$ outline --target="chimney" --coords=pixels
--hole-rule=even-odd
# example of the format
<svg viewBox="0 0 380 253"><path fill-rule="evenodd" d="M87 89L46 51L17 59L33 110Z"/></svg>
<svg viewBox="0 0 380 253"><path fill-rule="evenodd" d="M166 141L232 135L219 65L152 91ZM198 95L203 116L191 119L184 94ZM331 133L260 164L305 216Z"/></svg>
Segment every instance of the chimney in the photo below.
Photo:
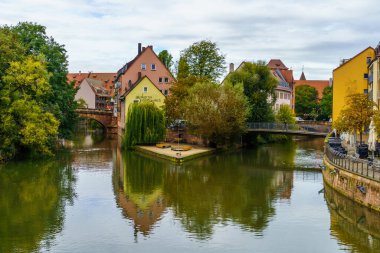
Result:
<svg viewBox="0 0 380 253"><path fill-rule="evenodd" d="M234 72L234 63L230 63L229 68L229 72L231 72L229 73Z"/></svg>
<svg viewBox="0 0 380 253"><path fill-rule="evenodd" d="M142 79L141 78L141 72L138 72L138 80Z"/></svg>
<svg viewBox="0 0 380 253"><path fill-rule="evenodd" d="M146 50L145 49L145 47L142 47L142 51Z"/></svg>
<svg viewBox="0 0 380 253"><path fill-rule="evenodd" d="M138 56L141 52L141 48L142 44L140 43L138 43Z"/></svg>

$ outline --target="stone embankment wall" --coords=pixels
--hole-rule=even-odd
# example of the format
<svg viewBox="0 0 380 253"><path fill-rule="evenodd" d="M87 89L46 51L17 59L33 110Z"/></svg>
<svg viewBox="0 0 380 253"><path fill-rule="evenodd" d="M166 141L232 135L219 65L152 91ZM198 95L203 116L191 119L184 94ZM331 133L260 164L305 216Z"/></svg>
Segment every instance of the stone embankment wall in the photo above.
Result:
<svg viewBox="0 0 380 253"><path fill-rule="evenodd" d="M322 171L324 180L330 187L351 199L363 205L380 212L380 182L361 176L349 171L343 169L335 165L325 156L324 161L326 168Z"/></svg>

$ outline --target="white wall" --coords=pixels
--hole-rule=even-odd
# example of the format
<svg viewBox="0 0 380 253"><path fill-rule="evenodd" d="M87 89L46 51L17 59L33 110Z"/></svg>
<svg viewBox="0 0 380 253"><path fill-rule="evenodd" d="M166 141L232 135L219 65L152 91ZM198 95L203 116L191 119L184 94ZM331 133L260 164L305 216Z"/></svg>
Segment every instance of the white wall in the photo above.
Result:
<svg viewBox="0 0 380 253"><path fill-rule="evenodd" d="M276 90L276 95L277 97L276 102L274 106L274 110L277 111L278 111L281 105L285 104L289 106L291 109L292 103L292 95L290 91L278 90Z"/></svg>
<svg viewBox="0 0 380 253"><path fill-rule="evenodd" d="M75 100L79 100L81 97L85 101L90 109L95 109L95 94L94 92L86 80L83 80L75 96Z"/></svg>

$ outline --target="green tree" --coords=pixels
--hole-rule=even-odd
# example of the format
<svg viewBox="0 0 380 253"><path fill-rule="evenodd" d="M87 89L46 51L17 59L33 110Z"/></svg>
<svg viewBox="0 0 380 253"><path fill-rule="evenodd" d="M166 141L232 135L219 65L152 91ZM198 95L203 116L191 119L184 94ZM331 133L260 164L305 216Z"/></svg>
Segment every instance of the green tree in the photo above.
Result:
<svg viewBox="0 0 380 253"><path fill-rule="evenodd" d="M318 106L318 93L316 89L315 88L308 85L300 85L295 88L295 109L297 116L303 117L304 118L309 117L309 114L314 110L312 109L317 110Z"/></svg>
<svg viewBox="0 0 380 253"><path fill-rule="evenodd" d="M154 144L164 140L166 128L165 123L165 117L163 111L157 107L154 103L150 102L144 102L140 103L134 103L129 106L126 122L126 129L123 139L124 137L123 143L126 148L132 148L138 144Z"/></svg>
<svg viewBox="0 0 380 253"><path fill-rule="evenodd" d="M369 127L371 119L374 114L374 109L375 104L373 101L369 100L367 94L355 93L347 96L346 99L346 104L344 108L343 108L338 116L337 120L335 120L333 125L337 130L339 132L360 132L360 143L362 143L362 132Z"/></svg>
<svg viewBox="0 0 380 253"><path fill-rule="evenodd" d="M329 120L332 116L332 93L332 87L328 87L330 86L326 87L325 87L323 91L323 96L320 102L320 110L319 119L324 120Z"/></svg>
<svg viewBox="0 0 380 253"><path fill-rule="evenodd" d="M222 86L211 82L196 83L189 91L189 95L185 99L182 105L184 109L184 117L192 131L207 138L214 144L230 144L235 138L246 131L246 121L250 111L248 100L244 95L242 86L233 86L229 84L226 84Z"/></svg>
<svg viewBox="0 0 380 253"><path fill-rule="evenodd" d="M73 99L75 98L76 90L73 85L67 83L68 64L66 52L63 45L58 44L53 38L46 35L46 29L44 26L28 22L22 22L15 26L10 28L17 36L26 50L26 55L40 55L44 56L47 70L50 75L48 81L51 87L51 92L46 94L45 98L46 108L49 112L53 113L59 122L59 133L60 137L69 137L73 132L77 118L75 111L77 107L77 102Z"/></svg>
<svg viewBox="0 0 380 253"><path fill-rule="evenodd" d="M259 61L256 63L244 62L240 68L233 72L228 75L227 81L234 85L242 84L244 88L244 93L248 100L252 109L251 113L248 120L252 122L263 122L274 121L274 114L272 108L275 102L276 97L275 94L275 89L278 83L274 76L271 74L270 70L263 61Z"/></svg>
<svg viewBox="0 0 380 253"><path fill-rule="evenodd" d="M281 123L286 124L295 124L295 120L294 115L290 107L290 106L283 104L285 105L281 105L280 108L276 114L276 120Z"/></svg>
<svg viewBox="0 0 380 253"><path fill-rule="evenodd" d="M173 64L173 56L166 50L161 51L158 55L158 57L161 61L166 67L167 69L171 70L171 68Z"/></svg>
<svg viewBox="0 0 380 253"><path fill-rule="evenodd" d="M177 76L182 77L186 77L190 75L202 78L206 78L212 81L216 81L225 71L225 57L217 46L217 44L208 40L204 40L202 41L196 42L181 52L180 61L179 59L177 70Z"/></svg>
<svg viewBox="0 0 380 253"><path fill-rule="evenodd" d="M58 132L58 127L59 123L53 115L45 110L45 106L44 99L45 95L52 91L48 81L49 75L44 64L38 59L30 56L19 62L11 62L9 67L2 78L3 87L0 91L0 121L2 126L0 129L0 161L8 160L18 153L17 152L23 149L36 154L52 154L51 150Z"/></svg>

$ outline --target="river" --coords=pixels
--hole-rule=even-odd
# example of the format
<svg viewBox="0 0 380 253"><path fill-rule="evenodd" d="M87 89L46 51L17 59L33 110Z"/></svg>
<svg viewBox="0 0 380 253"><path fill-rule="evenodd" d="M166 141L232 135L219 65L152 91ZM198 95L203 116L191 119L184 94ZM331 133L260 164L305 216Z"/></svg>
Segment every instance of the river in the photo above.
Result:
<svg viewBox="0 0 380 253"><path fill-rule="evenodd" d="M71 151L61 151L55 158L43 161L17 161L0 166L0 252L92 252L317 252L380 252L380 215L354 203L324 186L321 172L323 139L319 138L309 139L301 138L289 143L263 145L257 148L242 150L228 154L221 154L190 161L182 165L176 165L164 160L154 159L132 152L122 152L114 141L88 135L79 137Z"/></svg>

